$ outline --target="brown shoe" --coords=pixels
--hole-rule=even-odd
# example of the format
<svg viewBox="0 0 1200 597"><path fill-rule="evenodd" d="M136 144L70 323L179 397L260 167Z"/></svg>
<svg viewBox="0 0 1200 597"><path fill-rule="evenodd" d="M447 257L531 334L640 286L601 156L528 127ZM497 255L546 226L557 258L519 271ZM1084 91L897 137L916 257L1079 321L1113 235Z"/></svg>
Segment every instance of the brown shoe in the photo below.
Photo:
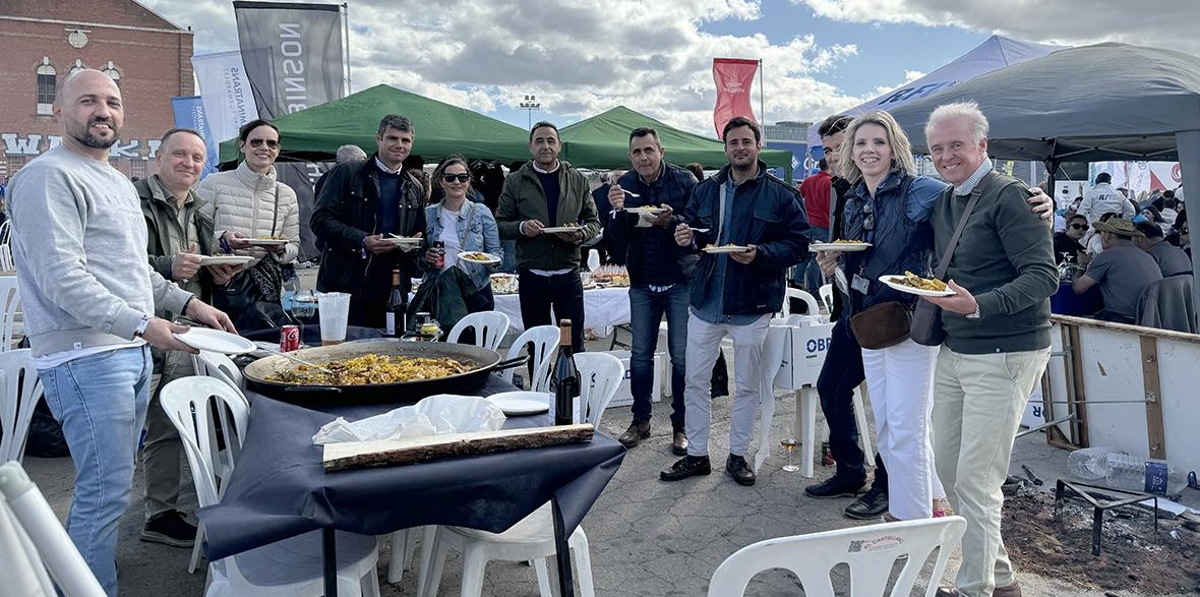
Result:
<svg viewBox="0 0 1200 597"><path fill-rule="evenodd" d="M940 587L936 590L935 597L961 597L960 593L954 588L950 587Z"/></svg>
<svg viewBox="0 0 1200 597"><path fill-rule="evenodd" d="M1022 593L1021 588L1018 582L1014 580L1010 585L1003 587L998 587L993 590L992 597L1022 597Z"/></svg>
<svg viewBox="0 0 1200 597"><path fill-rule="evenodd" d="M650 426L649 422L644 422L640 423L635 421L629 427L618 439L620 443L629 450L639 445L641 440L646 439L650 437Z"/></svg>
<svg viewBox="0 0 1200 597"><path fill-rule="evenodd" d="M673 439L671 449L672 453L678 456L686 456L689 443L685 431L675 431L673 434Z"/></svg>

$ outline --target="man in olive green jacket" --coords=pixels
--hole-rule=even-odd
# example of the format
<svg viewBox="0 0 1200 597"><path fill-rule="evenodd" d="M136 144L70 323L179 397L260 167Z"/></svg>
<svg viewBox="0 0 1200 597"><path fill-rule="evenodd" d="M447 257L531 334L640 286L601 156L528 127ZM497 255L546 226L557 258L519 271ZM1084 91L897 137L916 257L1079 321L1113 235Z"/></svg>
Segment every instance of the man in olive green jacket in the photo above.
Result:
<svg viewBox="0 0 1200 597"><path fill-rule="evenodd" d="M601 226L586 178L568 164L558 160L560 144L557 127L549 122L538 122L531 130L529 147L534 159L506 178L495 217L501 239L516 239L521 312L524 328L552 324L551 311L559 318L571 320L573 349L577 352L582 351L584 317L583 294L580 272L580 245L599 234Z"/></svg>

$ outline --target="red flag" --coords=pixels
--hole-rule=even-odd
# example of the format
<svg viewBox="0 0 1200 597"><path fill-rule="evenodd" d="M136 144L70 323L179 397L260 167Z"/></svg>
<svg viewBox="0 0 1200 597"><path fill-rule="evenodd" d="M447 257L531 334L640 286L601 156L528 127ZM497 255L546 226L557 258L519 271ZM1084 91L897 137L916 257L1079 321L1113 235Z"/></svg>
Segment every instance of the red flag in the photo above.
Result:
<svg viewBox="0 0 1200 597"><path fill-rule="evenodd" d="M732 118L739 116L746 117L756 122L750 103L751 86L759 61L744 59L713 58L713 75L718 94L714 114L714 127L719 138L725 126Z"/></svg>

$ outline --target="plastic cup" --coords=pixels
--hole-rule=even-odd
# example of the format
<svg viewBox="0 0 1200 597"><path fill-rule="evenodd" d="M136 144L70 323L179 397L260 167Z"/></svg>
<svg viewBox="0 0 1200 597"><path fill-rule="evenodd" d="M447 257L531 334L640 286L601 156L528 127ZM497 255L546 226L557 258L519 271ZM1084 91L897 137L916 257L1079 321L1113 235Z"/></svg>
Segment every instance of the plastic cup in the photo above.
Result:
<svg viewBox="0 0 1200 597"><path fill-rule="evenodd" d="M349 306L351 295L347 293L333 292L321 294L318 298L318 306L320 314L320 333L323 346L335 345L344 342L346 338Z"/></svg>

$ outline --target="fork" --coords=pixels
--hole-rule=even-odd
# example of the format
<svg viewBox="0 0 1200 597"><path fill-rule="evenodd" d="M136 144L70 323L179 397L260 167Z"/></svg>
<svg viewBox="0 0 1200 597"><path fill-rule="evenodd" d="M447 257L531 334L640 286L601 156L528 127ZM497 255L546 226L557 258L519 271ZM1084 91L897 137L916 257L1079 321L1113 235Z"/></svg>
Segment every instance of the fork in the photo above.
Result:
<svg viewBox="0 0 1200 597"><path fill-rule="evenodd" d="M620 188L625 193L631 197L638 198L640 198L640 195L627 190L622 187L617 187Z"/></svg>

